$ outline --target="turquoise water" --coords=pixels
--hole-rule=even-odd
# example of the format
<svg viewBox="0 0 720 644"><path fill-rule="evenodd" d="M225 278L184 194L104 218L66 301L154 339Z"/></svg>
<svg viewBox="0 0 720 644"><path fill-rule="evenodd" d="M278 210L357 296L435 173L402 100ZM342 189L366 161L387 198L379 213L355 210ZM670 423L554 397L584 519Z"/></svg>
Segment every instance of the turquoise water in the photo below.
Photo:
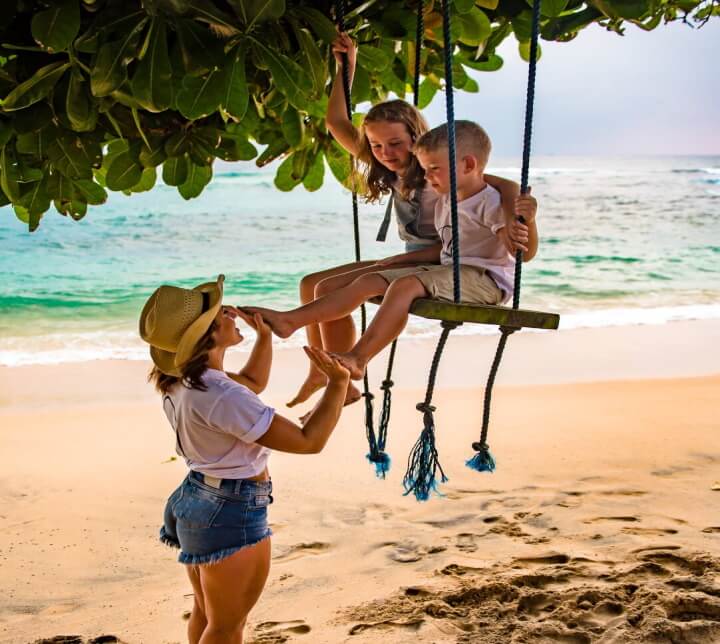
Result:
<svg viewBox="0 0 720 644"><path fill-rule="evenodd" d="M164 282L191 286L225 272L227 301L287 308L297 303L297 283L304 273L352 260L353 250L350 196L330 178L320 191L282 193L273 188L273 169L257 170L252 164L216 165L216 177L200 198L185 202L174 189L159 184L152 192L127 197L113 193L105 206L91 209L84 221L76 222L48 212L37 232L30 235L8 207L0 209L0 364L46 363L107 357L139 358L147 355L134 330L141 305L156 286ZM666 322L673 319L720 317L720 156L616 159L549 157L535 159L530 181L540 204L541 247L537 259L524 266L522 306L563 313L563 327ZM401 243L394 238L384 245L372 241L384 210L382 205L361 206L363 257L380 257L402 251ZM516 179L520 176L518 159L496 159L489 171ZM427 320L412 320L407 332L418 335L430 331ZM464 332L488 332L480 327L467 327Z"/></svg>

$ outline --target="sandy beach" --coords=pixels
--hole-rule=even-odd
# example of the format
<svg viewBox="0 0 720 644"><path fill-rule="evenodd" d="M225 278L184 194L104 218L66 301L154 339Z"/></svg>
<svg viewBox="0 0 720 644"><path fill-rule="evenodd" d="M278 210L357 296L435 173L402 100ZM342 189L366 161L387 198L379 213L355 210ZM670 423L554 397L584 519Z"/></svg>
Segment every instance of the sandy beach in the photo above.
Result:
<svg viewBox="0 0 720 644"><path fill-rule="evenodd" d="M719 324L701 322L519 334L510 340L494 398L490 443L499 467L494 474L478 474L463 466L479 433L483 386L497 338L490 336L452 336L439 376L435 399L440 459L449 479L438 496L423 504L401 494L406 457L422 426L417 410L434 345L426 340L401 343L388 447L394 463L386 481L377 480L364 457L367 448L360 404L348 408L324 452L315 456L274 455L270 461L275 501L269 512L273 536L273 566L265 593L251 616L247 640L260 644L294 641L317 644L433 642L532 643L720 642L720 412ZM0 608L0 642L23 643L74 635L62 642L111 641L157 644L185 641L185 618L192 602L190 585L173 551L158 543L157 532L165 499L184 477L185 465L173 457L174 441L155 394L145 382L146 362L99 362L0 368L0 441L5 462L0 478L0 561L4 590ZM304 412L283 407L307 368L299 350L277 350L272 380L264 399L292 418ZM384 362L371 367L374 381L384 370ZM230 364L241 365L241 353Z"/></svg>

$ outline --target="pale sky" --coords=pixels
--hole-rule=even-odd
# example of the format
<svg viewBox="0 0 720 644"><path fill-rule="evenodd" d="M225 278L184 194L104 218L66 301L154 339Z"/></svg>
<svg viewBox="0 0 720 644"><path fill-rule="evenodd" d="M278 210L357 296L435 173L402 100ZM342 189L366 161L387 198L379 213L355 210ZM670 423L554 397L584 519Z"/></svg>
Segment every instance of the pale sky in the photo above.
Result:
<svg viewBox="0 0 720 644"><path fill-rule="evenodd" d="M623 38L596 25L588 27L569 43L541 42L543 56L538 66L533 153L579 155L720 154L720 19L714 18L701 29L693 29L678 22L660 26L650 33L629 25ZM493 141L495 155L520 155L528 64L520 59L514 38L509 37L498 52L506 63L497 73L472 72L480 87L479 94L455 93L456 116L477 121L487 129ZM445 121L445 96L439 94L424 112L431 125Z"/></svg>

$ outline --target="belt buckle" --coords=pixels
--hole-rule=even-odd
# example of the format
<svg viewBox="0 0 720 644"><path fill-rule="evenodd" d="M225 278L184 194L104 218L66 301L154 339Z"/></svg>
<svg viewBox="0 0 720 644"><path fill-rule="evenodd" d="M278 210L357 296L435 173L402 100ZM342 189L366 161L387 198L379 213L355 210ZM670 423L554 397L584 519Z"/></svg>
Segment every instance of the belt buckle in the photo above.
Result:
<svg viewBox="0 0 720 644"><path fill-rule="evenodd" d="M221 488L222 479L205 474L202 474L203 482L207 485L217 489Z"/></svg>

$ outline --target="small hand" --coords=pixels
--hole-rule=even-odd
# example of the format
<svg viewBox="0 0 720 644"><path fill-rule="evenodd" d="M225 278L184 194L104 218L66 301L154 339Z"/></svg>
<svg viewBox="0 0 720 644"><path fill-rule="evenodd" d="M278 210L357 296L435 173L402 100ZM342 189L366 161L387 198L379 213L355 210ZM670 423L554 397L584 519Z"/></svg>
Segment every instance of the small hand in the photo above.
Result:
<svg viewBox="0 0 720 644"><path fill-rule="evenodd" d="M347 54L348 66L349 70L354 70L356 65L356 48L354 43L346 32L339 32L337 37L332 44L332 52L339 67L342 67L343 61L342 53Z"/></svg>
<svg viewBox="0 0 720 644"><path fill-rule="evenodd" d="M522 250L524 252L528 252L529 235L529 229L527 225L515 220L508 229L509 238L515 252L518 250Z"/></svg>
<svg viewBox="0 0 720 644"><path fill-rule="evenodd" d="M528 186L528 192L517 197L515 201L515 212L517 216L522 216L524 219L526 224L531 224L534 222L537 212L537 201L531 194L531 188Z"/></svg>
<svg viewBox="0 0 720 644"><path fill-rule="evenodd" d="M350 378L350 372L340 361L330 355L322 349L305 346L303 347L311 362L323 373L328 377L328 381L335 382L348 382Z"/></svg>
<svg viewBox="0 0 720 644"><path fill-rule="evenodd" d="M255 313L251 315L247 313L240 307L226 307L233 310L238 318L239 317L259 335L257 336L269 336L272 332L271 327L267 324L259 313Z"/></svg>

